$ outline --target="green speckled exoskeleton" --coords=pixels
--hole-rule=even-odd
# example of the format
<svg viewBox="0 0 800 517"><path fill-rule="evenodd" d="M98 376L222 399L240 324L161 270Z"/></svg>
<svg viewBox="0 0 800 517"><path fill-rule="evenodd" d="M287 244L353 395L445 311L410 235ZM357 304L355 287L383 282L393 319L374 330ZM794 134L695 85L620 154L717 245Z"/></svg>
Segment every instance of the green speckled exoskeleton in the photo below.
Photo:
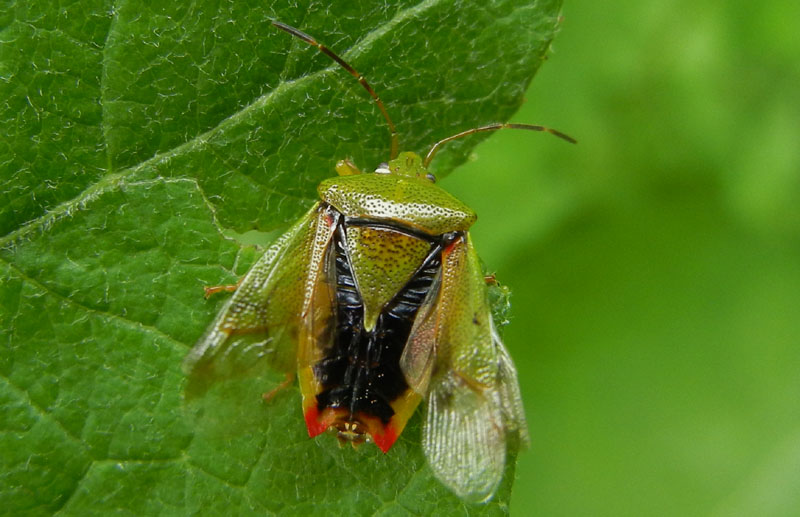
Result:
<svg viewBox="0 0 800 517"><path fill-rule="evenodd" d="M370 440L387 452L423 398L426 402L422 446L435 476L464 500L483 501L491 497L502 477L509 438L526 444L528 437L515 368L494 326L487 296L487 283L468 231L477 218L469 207L436 185L427 168L441 144L473 133L508 128L546 131L572 142L570 137L545 127L519 124L494 124L464 131L434 144L424 159L411 152L398 153L397 132L382 102L363 77L337 55L305 33L275 21L273 25L320 49L352 74L371 95L387 121L391 135L390 161L365 174L347 159L336 164L337 176L324 181L318 186L319 201L266 251L238 285L228 288L235 291L211 326L184 361L189 376L221 377L251 361L267 361L275 370L299 376L305 421L310 437L331 429L343 441L355 444Z"/></svg>

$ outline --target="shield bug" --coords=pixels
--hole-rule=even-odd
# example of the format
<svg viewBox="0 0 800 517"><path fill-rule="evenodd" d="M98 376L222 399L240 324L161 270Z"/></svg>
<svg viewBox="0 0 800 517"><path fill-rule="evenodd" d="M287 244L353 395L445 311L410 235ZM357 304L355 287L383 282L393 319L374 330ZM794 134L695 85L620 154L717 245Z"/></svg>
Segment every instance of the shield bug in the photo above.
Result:
<svg viewBox="0 0 800 517"><path fill-rule="evenodd" d="M318 48L354 76L375 101L388 124L391 135L390 161L365 174L347 159L336 164L338 176L323 181L318 187L319 201L263 254L238 285L227 288L234 292L211 326L187 356L184 367L190 376L226 376L253 361L265 361L276 370L299 376L305 422L311 438L331 429L343 443L371 441L387 453L422 400L427 403L421 444L435 476L464 500L479 501L491 498L504 472L507 441L513 435L526 444L528 437L515 368L493 324L487 293L487 283L468 231L477 218L469 207L436 185L427 167L442 144L470 134L507 128L546 131L574 143L570 137L546 127L520 124L493 124L464 131L433 144L425 159L411 152L398 153L397 132L382 102L364 78L344 60L310 36L278 21L272 25Z"/></svg>

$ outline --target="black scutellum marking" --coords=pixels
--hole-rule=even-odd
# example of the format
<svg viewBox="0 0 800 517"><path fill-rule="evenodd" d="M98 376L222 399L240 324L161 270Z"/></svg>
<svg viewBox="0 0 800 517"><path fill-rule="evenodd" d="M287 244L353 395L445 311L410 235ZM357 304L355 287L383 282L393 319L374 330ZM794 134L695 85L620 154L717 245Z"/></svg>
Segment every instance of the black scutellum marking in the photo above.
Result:
<svg viewBox="0 0 800 517"><path fill-rule="evenodd" d="M347 252L346 227L349 221L340 215L328 257L330 281L335 282L335 316L332 345L323 359L314 366L314 372L324 389L317 395L317 407L320 412L327 408L347 408L353 421L358 412L377 417L386 425L394 414L390 404L409 389L401 370L399 362L419 308L428 294L441 267L442 253L445 247L458 237L457 232L436 237L424 236L432 244L429 253L413 276L382 311L373 330L368 332L364 328L364 310L362 298L356 287ZM378 226L408 233L406 228L395 228L390 224L380 222ZM359 220L355 225L364 226L367 222Z"/></svg>

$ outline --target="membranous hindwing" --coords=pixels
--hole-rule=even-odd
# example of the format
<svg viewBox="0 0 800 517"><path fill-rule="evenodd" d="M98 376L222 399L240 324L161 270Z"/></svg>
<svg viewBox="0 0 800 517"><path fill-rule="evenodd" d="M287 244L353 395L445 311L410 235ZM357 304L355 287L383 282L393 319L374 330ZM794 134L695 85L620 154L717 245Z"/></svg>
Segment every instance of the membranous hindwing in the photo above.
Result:
<svg viewBox="0 0 800 517"><path fill-rule="evenodd" d="M186 390L188 396L193 397L201 394L214 382L258 373L259 366L267 366L282 373L292 373L296 370L297 342L303 322L298 316L304 311L310 297L309 292L314 286L314 280L321 272L324 253L332 231L331 216L321 204L317 203L269 248L241 280L232 296L225 304L213 323L184 360L184 369L189 375L189 384Z"/></svg>
<svg viewBox="0 0 800 517"><path fill-rule="evenodd" d="M511 439L525 445L528 441L526 425L515 368L495 328L489 304L485 279L479 260L468 235L464 235L445 250L442 269L442 280L436 309L438 313L433 338L435 351L427 396L427 409L423 433L423 449L436 476L462 498L473 501L482 501L493 494L504 473L507 443Z"/></svg>

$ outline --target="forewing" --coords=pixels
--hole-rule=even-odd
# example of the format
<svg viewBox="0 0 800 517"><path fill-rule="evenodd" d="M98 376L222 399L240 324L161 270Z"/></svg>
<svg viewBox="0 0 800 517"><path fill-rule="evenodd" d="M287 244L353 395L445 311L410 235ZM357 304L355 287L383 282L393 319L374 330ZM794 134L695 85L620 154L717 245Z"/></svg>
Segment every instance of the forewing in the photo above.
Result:
<svg viewBox="0 0 800 517"><path fill-rule="evenodd" d="M318 203L273 244L248 272L207 331L184 360L184 369L190 377L189 392L202 390L215 380L246 375L261 365L266 365L282 372L292 372L295 367L296 342L304 305L308 297L310 274L321 266L314 262L316 249L325 238L330 226L327 213Z"/></svg>
<svg viewBox="0 0 800 517"><path fill-rule="evenodd" d="M322 267L309 276L310 294L304 307L303 316L303 325L299 331L297 358L297 369L303 404L303 411L309 435L313 437L323 432L328 428L330 421L320 419L316 397L322 389L319 377L315 374L314 366L325 357L328 350L334 343L334 334L336 330L335 298L336 294L335 275L335 254L331 252L330 247L335 244L330 243L321 261ZM335 231L333 227L331 233Z"/></svg>
<svg viewBox="0 0 800 517"><path fill-rule="evenodd" d="M308 295L304 303L302 313L302 326L299 331L297 356L296 365L299 371L305 368L312 366L325 357L327 351L333 344L333 335L336 325L335 312L336 302L335 255L330 248L333 244L332 239L334 233L337 229L336 223L332 221L321 237L319 245L315 247L312 260L320 266L309 272L306 282Z"/></svg>
<svg viewBox="0 0 800 517"><path fill-rule="evenodd" d="M427 414L423 432L423 446L432 469L437 478L462 498L472 501L484 501L492 496L503 475L508 439L515 436L527 441L526 425L520 398L516 373L509 357L494 329L484 279L479 260L468 237L464 236L446 249L443 255L442 278L437 307L434 364L427 399Z"/></svg>
<svg viewBox="0 0 800 517"><path fill-rule="evenodd" d="M530 445L530 440L519 385L517 372L512 360L492 323L492 336L494 345L498 355L498 385L503 419L507 433L516 433L520 447L526 447Z"/></svg>

